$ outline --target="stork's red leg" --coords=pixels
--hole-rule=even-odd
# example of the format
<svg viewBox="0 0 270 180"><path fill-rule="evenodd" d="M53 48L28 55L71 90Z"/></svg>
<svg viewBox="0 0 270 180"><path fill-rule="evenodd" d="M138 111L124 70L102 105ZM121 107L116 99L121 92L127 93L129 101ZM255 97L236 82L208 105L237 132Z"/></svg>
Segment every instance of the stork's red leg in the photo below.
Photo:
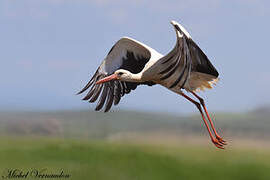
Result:
<svg viewBox="0 0 270 180"><path fill-rule="evenodd" d="M224 149L223 144L221 142L220 143L218 139L213 136L210 129L208 124L202 111L202 109L200 103L199 103L183 93L182 91L180 94L181 95L185 98L191 102L196 105L196 106L200 112L205 125L206 125L206 127L211 139L215 146L221 149Z"/></svg>
<svg viewBox="0 0 270 180"><path fill-rule="evenodd" d="M209 115L203 99L204 98L202 98L195 93L193 92L191 92L195 97L199 99L200 102L203 107L208 119L208 121L209 121L212 128L216 137L220 143L226 145L226 141L221 138L216 131L216 130L212 121Z"/></svg>

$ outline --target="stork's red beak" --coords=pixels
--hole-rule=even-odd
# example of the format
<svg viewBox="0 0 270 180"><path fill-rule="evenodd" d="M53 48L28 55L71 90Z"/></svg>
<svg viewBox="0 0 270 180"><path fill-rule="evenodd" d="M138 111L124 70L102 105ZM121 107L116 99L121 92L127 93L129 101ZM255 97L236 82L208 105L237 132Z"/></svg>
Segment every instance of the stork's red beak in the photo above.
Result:
<svg viewBox="0 0 270 180"><path fill-rule="evenodd" d="M118 79L118 76L115 74L113 74L100 80L95 83L98 84L99 84L107 82L113 80Z"/></svg>

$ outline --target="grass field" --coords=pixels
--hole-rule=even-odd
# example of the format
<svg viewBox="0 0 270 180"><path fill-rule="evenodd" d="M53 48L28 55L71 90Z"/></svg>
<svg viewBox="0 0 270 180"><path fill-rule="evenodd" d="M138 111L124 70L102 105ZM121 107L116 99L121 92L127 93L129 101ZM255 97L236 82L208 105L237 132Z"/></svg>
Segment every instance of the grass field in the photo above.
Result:
<svg viewBox="0 0 270 180"><path fill-rule="evenodd" d="M25 171L35 169L39 170L46 169L46 173L56 173L62 170L67 174L72 176L68 179L82 180L80 179L99 180L161 180L168 179L172 180L207 179L230 180L228 179L247 180L259 180L261 179L270 180L270 153L269 149L250 149L246 150L242 149L228 150L224 151L213 148L192 145L176 146L156 145L132 143L109 142L104 140L96 141L82 141L67 139L63 139L35 137L1 137L0 156L0 160L1 178L8 169L19 169Z"/></svg>

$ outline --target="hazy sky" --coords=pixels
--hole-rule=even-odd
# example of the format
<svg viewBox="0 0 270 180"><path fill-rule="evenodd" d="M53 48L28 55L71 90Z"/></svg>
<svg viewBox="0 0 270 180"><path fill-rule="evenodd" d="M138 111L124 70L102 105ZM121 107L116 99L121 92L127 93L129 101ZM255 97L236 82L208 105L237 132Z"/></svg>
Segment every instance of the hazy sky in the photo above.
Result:
<svg viewBox="0 0 270 180"><path fill-rule="evenodd" d="M168 21L175 20L184 25L194 39L204 51L220 73L220 81L214 89L199 94L205 98L210 111L242 111L249 110L257 106L270 103L270 62L269 57L270 49L269 45L270 19L270 1L266 0L193 0L189 1L179 0L175 1L153 0L145 1L103 0L0 0L0 58L1 62L0 71L0 106L1 110L10 109L19 109L36 110L86 108L93 109L94 105L81 101L82 96L78 96L74 94L83 87L108 52L112 45L122 36L130 36L150 46L163 54L168 53L173 47L176 39L174 30ZM180 113L187 112L195 112L196 108L181 97L160 86L149 87L143 86L123 98L118 106L111 109L115 110L126 109L134 109L160 111Z"/></svg>

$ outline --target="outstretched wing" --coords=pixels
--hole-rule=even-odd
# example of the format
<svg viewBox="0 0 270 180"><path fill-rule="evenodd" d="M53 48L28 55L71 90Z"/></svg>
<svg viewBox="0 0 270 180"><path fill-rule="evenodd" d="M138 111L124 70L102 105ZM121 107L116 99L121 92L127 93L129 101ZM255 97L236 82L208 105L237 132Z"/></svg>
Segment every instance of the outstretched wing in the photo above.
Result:
<svg viewBox="0 0 270 180"><path fill-rule="evenodd" d="M113 103L116 105L120 102L121 97L133 90L141 83L125 82L117 80L112 81L101 84L96 84L96 82L103 78L112 74L119 69L124 69L129 71L133 73L138 73L143 70L145 64L149 61L151 57L151 53L152 49L141 43L137 41L130 38L125 37L121 39L112 47L107 56L103 61L93 76L90 80L86 85L78 94L82 93L88 89L90 89L89 91L83 99L84 100L88 100L92 103L99 99L95 109L97 111L101 109L105 105L105 112L109 111ZM142 84L154 85L152 83L146 82Z"/></svg>
<svg viewBox="0 0 270 180"><path fill-rule="evenodd" d="M173 50L167 55L162 58L159 63L163 66L159 72L161 81L169 78L169 82L171 82L169 87L172 88L176 86L183 88L185 84L189 78L191 72L198 72L211 75L218 78L218 73L214 66L211 63L207 57L199 47L192 39L188 32L179 24L175 22L172 22L176 30L177 37L177 41L175 46Z"/></svg>

